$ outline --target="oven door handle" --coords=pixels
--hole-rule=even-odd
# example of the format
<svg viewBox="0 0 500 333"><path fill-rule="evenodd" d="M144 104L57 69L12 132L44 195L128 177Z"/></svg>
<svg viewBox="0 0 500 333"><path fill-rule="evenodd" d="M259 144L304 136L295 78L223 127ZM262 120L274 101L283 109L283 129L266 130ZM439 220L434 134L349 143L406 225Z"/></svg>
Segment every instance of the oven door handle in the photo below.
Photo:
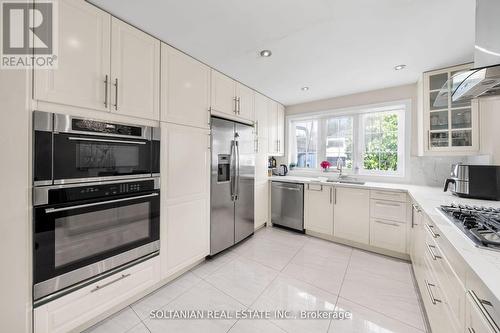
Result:
<svg viewBox="0 0 500 333"><path fill-rule="evenodd" d="M103 205L113 203L129 201L139 199L153 197L160 195L157 193L151 193L153 194L141 195L143 196L138 196L127 198L111 200L103 202L92 203L60 208L49 208L45 209L45 213L47 214L76 209L90 207Z"/></svg>
<svg viewBox="0 0 500 333"><path fill-rule="evenodd" d="M68 140L73 141L83 141L98 142L117 143L134 144L138 144L145 145L146 143L147 142L137 141L115 140L102 139L94 138L88 138L72 137L68 137Z"/></svg>

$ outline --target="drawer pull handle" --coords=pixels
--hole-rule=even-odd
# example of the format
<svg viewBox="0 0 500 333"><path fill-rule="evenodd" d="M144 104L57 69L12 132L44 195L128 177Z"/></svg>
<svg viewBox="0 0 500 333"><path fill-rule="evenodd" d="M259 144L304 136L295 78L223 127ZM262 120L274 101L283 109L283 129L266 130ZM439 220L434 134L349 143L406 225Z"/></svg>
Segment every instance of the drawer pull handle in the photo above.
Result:
<svg viewBox="0 0 500 333"><path fill-rule="evenodd" d="M473 290L469 290L468 293L472 299L475 304L478 308L492 329L495 333L500 333L500 328L488 312L484 306L485 305L492 307L492 303L486 300L483 300L478 297Z"/></svg>
<svg viewBox="0 0 500 333"><path fill-rule="evenodd" d="M427 229L434 239L435 238L436 238L440 236L439 234L434 232L433 229L434 227L432 225L426 224Z"/></svg>
<svg viewBox="0 0 500 333"><path fill-rule="evenodd" d="M320 189L318 189L310 188L310 184L306 184L308 185L307 188L307 189L311 191L315 191L322 192L323 190L323 185L320 185Z"/></svg>
<svg viewBox="0 0 500 333"><path fill-rule="evenodd" d="M442 257L441 256L434 253L433 249L437 248L433 245L431 245L427 244L427 246L429 253L430 253L433 260L442 259Z"/></svg>
<svg viewBox="0 0 500 333"><path fill-rule="evenodd" d="M468 332L471 333L476 333L474 329L470 327L468 327Z"/></svg>
<svg viewBox="0 0 500 333"><path fill-rule="evenodd" d="M378 205L385 206L397 207L401 207L401 204L399 203L393 203L378 201L376 201L377 206Z"/></svg>
<svg viewBox="0 0 500 333"><path fill-rule="evenodd" d="M435 287L435 285L430 283L426 280L424 280L425 284L426 284L426 288L430 298L433 305L436 305L437 303L441 303L441 300L435 298L432 292L431 287Z"/></svg>
<svg viewBox="0 0 500 333"><path fill-rule="evenodd" d="M374 222L381 224L393 226L398 227L401 225L397 223L395 223L382 221L378 220L374 220Z"/></svg>
<svg viewBox="0 0 500 333"><path fill-rule="evenodd" d="M131 274L129 273L127 274L123 274L119 277L102 285L97 285L93 290L92 288L91 292L95 292L104 288L108 286L126 278L130 276Z"/></svg>

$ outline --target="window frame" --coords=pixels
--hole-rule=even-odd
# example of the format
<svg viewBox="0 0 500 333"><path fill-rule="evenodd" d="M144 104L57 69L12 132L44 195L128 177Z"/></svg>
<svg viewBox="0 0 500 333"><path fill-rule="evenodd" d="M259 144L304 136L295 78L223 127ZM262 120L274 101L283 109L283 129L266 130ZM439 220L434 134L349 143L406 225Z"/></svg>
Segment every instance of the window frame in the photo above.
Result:
<svg viewBox="0 0 500 333"><path fill-rule="evenodd" d="M318 136L317 159L318 164L316 168L303 168L295 167L295 171L315 173L324 172L318 165L326 156L326 119L330 118L345 117L352 117L353 135L352 155L353 163L353 169L343 168L344 174L353 174L362 176L403 177L407 174L407 169L410 152L411 120L410 114L411 110L411 99L395 101L384 103L359 106L343 109L336 109L314 112L302 113L286 116L286 136L288 144L293 140L291 131L293 122L298 121L303 121L318 120ZM363 168L363 156L365 141L364 142L363 123L362 119L364 114L394 111L398 113L398 171L368 170ZM297 161L290 161L292 154L291 149L292 145L287 144L286 159L289 164Z"/></svg>

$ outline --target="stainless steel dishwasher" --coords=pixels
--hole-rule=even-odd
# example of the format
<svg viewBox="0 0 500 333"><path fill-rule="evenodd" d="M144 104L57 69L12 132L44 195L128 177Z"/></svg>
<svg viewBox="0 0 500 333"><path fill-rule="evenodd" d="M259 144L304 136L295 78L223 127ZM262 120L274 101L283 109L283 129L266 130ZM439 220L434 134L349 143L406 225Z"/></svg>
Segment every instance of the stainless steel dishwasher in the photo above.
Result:
<svg viewBox="0 0 500 333"><path fill-rule="evenodd" d="M276 225L282 226L304 232L304 184L275 181L272 181L271 190L271 203L272 209L271 222Z"/></svg>

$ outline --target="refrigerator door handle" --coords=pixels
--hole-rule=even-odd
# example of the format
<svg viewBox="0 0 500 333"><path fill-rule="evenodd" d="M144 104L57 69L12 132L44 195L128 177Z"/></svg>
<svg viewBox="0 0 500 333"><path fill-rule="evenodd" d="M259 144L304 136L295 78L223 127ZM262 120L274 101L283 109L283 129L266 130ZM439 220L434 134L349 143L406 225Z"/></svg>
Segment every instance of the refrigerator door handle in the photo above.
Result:
<svg viewBox="0 0 500 333"><path fill-rule="evenodd" d="M230 156L230 173L229 177L230 181L230 187L231 201L235 201L235 165L234 161L236 157L235 152L235 141L233 140L231 141Z"/></svg>
<svg viewBox="0 0 500 333"><path fill-rule="evenodd" d="M236 162L235 171L236 169L235 188L235 200L238 200L239 195L240 181L240 157L239 142L237 141L235 141Z"/></svg>

